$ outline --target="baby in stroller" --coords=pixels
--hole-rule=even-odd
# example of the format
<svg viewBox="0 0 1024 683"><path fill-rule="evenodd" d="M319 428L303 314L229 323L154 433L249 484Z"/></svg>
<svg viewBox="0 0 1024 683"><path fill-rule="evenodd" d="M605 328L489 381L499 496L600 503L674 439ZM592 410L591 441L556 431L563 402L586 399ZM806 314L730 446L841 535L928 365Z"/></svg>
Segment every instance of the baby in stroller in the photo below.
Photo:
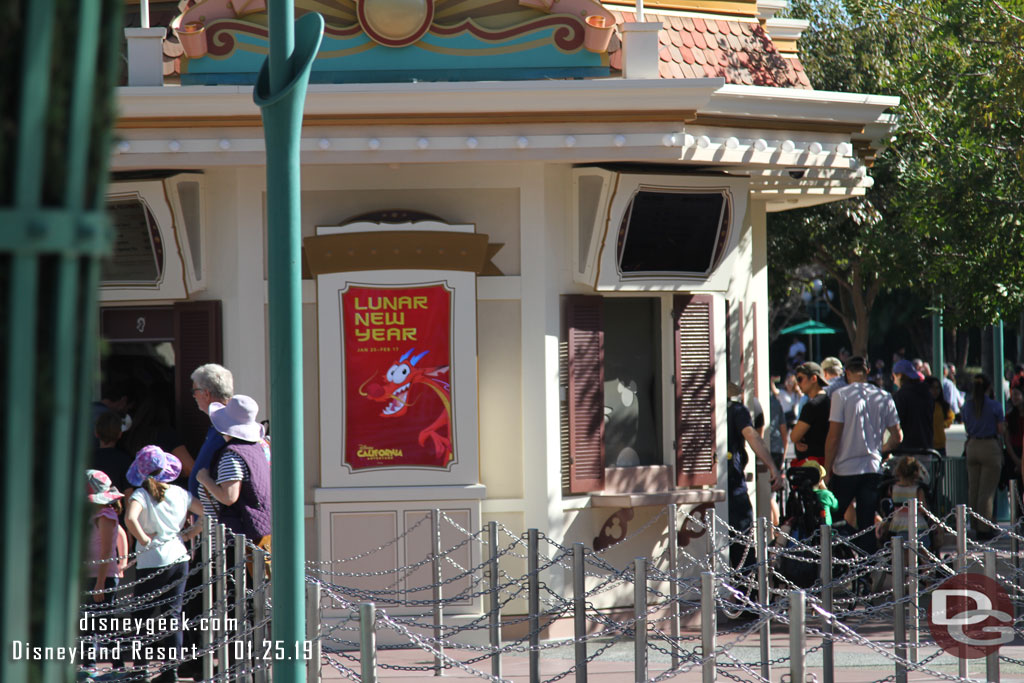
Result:
<svg viewBox="0 0 1024 683"><path fill-rule="evenodd" d="M916 498L918 502L919 512L917 522L917 535L920 543L927 548L931 548L931 541L923 512L928 503L928 472L915 456L905 455L893 459L892 476L882 480L885 489L880 497L880 512L884 518L892 515L890 519L882 525L880 532L880 542L886 542L894 536L899 536L909 540L909 502Z"/></svg>

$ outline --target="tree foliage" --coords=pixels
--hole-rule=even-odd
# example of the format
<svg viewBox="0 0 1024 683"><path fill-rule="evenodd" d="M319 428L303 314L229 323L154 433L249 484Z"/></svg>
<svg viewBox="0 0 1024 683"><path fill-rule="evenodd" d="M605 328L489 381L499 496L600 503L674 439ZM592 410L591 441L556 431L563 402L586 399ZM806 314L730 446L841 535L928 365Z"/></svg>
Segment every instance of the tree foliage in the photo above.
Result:
<svg viewBox="0 0 1024 683"><path fill-rule="evenodd" d="M1024 0L856 0L793 0L791 13L812 23L801 39L801 58L816 89L898 95L901 99L892 140L870 171L876 182L866 197L773 215L769 227L769 263L787 279L793 267L810 264L835 280L840 296L834 305L845 323L855 351L866 352L869 310L880 292L906 288L927 301L941 302L949 324L984 324L1024 307L1024 172L1024 18Z"/></svg>

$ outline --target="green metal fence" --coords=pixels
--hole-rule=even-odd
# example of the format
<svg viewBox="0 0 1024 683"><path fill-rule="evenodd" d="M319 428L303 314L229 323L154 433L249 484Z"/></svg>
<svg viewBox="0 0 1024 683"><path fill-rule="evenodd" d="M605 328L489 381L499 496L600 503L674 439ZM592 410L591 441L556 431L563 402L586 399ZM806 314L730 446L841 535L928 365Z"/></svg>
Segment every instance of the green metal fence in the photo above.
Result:
<svg viewBox="0 0 1024 683"><path fill-rule="evenodd" d="M6 652L0 659L0 681L69 681L74 673L68 658L12 659L10 647L15 640L43 647L69 647L75 636L84 512L83 453L91 433L88 417L96 369L97 310L96 301L101 257L110 249L110 231L103 206L113 117L112 88L120 61L122 0L21 0L4 3L0 13L0 302L0 442L2 446L2 587L0 591L0 640Z"/></svg>

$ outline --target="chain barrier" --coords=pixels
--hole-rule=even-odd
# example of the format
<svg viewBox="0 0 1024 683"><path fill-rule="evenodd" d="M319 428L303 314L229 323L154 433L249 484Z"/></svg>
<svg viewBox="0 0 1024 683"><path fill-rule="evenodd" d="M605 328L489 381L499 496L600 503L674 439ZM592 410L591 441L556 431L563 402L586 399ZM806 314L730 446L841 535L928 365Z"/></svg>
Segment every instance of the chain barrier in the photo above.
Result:
<svg viewBox="0 0 1024 683"><path fill-rule="evenodd" d="M915 657L901 656L908 644L858 633L859 626L892 624L896 610L916 607L919 619L927 619L926 604L943 579L956 573L955 562L978 562L983 552L995 549L999 565L995 575L1018 605L1024 592L1024 577L1018 557L992 545L1023 540L1019 528L1001 529L988 545L968 538L965 557L923 544L917 545L916 594L895 599L886 585L892 578L893 550L888 542L869 555L858 543L875 528L831 534L834 575L827 585L818 580L809 585L786 571L793 563L821 564L822 551L817 532L808 538L769 524L767 552L755 559L755 531L737 529L716 517L715 553L736 546L744 556L738 567L678 548L674 565L669 562L670 543L645 565L646 610L636 615L615 607L634 586L639 569L614 567L606 551L665 523L666 509L614 545L599 551L585 549L582 567L573 567L573 550L540 532L535 574L512 575L507 563L529 559L526 537L498 524L499 539L485 539L486 530L471 532L446 514L439 515L448 536L453 529L459 538L452 545L405 566L372 571L344 571L345 565L371 557L400 542L431 518L429 514L388 542L345 559L306 563L308 584L320 587L317 626L307 637L320 645L320 666L347 680L361 681L359 604L374 602L376 630L389 635L377 652L414 648L435 664L405 665L397 661L378 661L383 670L430 673L438 666L490 681L508 681L484 671L495 657L519 657L585 644L575 662L542 681L556 683L599 661L614 647L634 640L639 623L646 626L648 651L677 663L646 679L653 683L681 676L713 661L717 673L728 679L762 681L761 666L780 667L792 663L789 653L762 661L750 655L751 642L771 624L790 626L789 599L791 591L802 590L814 624L806 626L806 636L821 641L804 650L804 658L830 643L868 652L885 666L949 681L966 681L936 666L942 651L924 630L914 636ZM139 594L145 577L107 589L83 591L82 616L118 626L80 636L83 645L153 646L173 634L173 628L140 628L136 615L157 615L179 600L195 602L207 595L209 606L190 616L185 631L200 623L230 623L240 608L245 616L231 628L221 628L209 642L190 651L189 659L216 663L211 681L238 681L268 670L272 663L257 657L222 658L230 645L252 642L272 626L269 580L260 593L247 583L240 596L232 597L218 585L234 583L238 560L232 536L208 558L191 559L185 578ZM710 610L734 619L717 624L717 646L705 655L700 636L665 627L670 619L702 619ZM115 662L113 667L81 666L80 677L155 675L172 669L178 662L153 662L132 667ZM922 536L956 538L952 512L941 518L921 507ZM575 637L538 641L544 630L557 621L571 622L577 609L582 609L586 632ZM474 633L486 632L495 609L503 629L519 628L516 637L481 645ZM716 588L711 605L701 603L700 575L713 569ZM582 608L577 607L566 578L574 570L584 576ZM535 578L538 615L523 614L530 583ZM676 517L693 530L707 532L707 523L685 512ZM1024 667L1024 657L1015 650L996 658L1006 666ZM435 585L424 568L439 560L447 575ZM762 570L769 579L766 605L759 602L758 575ZM966 518L976 525L989 522L969 509ZM439 627L430 616L437 607L447 616ZM1024 637L1024 618L1014 619L1016 635ZM440 588L440 600L415 598ZM367 586L366 578L384 578L382 587ZM830 591L832 610L821 606L826 589ZM675 531L662 527L662 540ZM103 604L92 601L97 594L105 596ZM247 555L257 547L246 540Z"/></svg>

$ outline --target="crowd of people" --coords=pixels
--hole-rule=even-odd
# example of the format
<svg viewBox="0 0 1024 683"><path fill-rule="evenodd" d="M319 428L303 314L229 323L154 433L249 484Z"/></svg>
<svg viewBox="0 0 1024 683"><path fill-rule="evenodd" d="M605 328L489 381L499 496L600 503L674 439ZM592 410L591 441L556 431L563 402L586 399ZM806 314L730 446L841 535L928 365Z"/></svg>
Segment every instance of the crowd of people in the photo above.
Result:
<svg viewBox="0 0 1024 683"><path fill-rule="evenodd" d="M815 492L822 505L823 518L841 517L854 529L881 528L880 496L887 495L900 511L886 527L887 532L906 534L905 505L912 497L926 503L919 494L920 482L928 476L922 464L932 449L946 456L946 431L956 420L963 423L967 438L965 452L968 480L968 505L988 523L975 521L971 533L980 541L991 539L998 529L993 508L997 491L1011 479L1021 477L1021 454L1024 449L1024 367L1018 366L1007 376L1008 404L1000 405L992 396L990 379L982 374L975 375L963 393L956 382L956 369L951 363L942 367L942 377L934 376L927 362L895 355L889 372L884 361L870 362L862 356L826 357L819 363L805 360L806 347L795 340L789 351L791 369L783 378L773 379L767 420L750 415L738 386L731 385L728 419L730 521L741 530L748 528L753 516L742 475L748 445L762 461L770 474L773 491L781 488L781 477L788 468L805 466L820 470ZM879 534L862 533L855 540L869 555L877 549ZM772 500L773 516L778 519L777 500ZM883 472L888 474L889 489L884 491Z"/></svg>
<svg viewBox="0 0 1024 683"><path fill-rule="evenodd" d="M118 594L118 585L127 572L134 572L132 591L135 607L134 619L162 619L164 623L180 623L201 611L198 598L184 605L185 589L201 579L189 576L189 562L196 560L189 542L201 530L200 519L206 515L256 545L269 549L271 532L270 447L264 426L256 420L260 408L252 397L234 394L233 376L225 367L213 363L200 366L192 374L192 394L198 409L210 416L210 427L195 460L168 422L155 419L160 411L146 397L138 401L114 382L103 385L102 398L94 404L95 447L86 474L88 502L94 507L89 530L87 574L93 603L89 609L106 610ZM180 658L168 657L155 681L162 683L199 675L198 662L191 660L176 667L169 664ZM181 627L141 652L186 652L183 634L191 632ZM109 658L114 666L120 666L124 651L107 645L106 650L119 653ZM130 658L136 667L148 665L148 656ZM116 672L98 676L106 680L117 680ZM92 633L101 642L103 634Z"/></svg>

